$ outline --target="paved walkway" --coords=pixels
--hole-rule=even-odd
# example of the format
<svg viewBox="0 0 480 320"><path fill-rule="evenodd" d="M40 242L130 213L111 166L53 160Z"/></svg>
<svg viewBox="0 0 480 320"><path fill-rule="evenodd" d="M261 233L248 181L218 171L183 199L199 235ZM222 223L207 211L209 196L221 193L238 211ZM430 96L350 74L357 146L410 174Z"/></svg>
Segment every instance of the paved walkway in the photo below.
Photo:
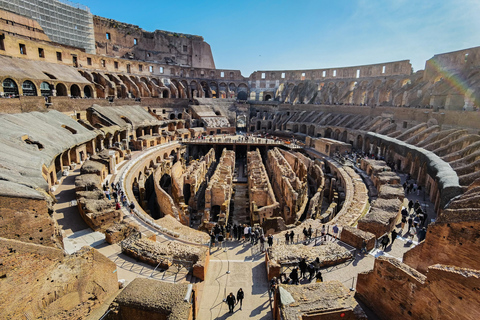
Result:
<svg viewBox="0 0 480 320"><path fill-rule="evenodd" d="M197 319L203 319L272 319L271 306L269 298L267 277L265 263L263 255L256 255L252 256L250 244L244 246L242 242L227 242L225 251L221 248L214 248L212 252L210 263L206 278L202 288L199 312ZM245 294L242 311L239 309L239 305L236 306L233 314L229 313L228 305L223 301L231 291L235 296L239 288L242 288Z"/></svg>

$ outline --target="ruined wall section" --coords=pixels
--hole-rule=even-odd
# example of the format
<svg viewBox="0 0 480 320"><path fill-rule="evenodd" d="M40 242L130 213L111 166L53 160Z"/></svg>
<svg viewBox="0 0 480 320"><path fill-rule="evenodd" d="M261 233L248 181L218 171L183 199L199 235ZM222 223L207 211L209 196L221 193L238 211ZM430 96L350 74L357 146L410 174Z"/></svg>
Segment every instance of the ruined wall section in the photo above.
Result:
<svg viewBox="0 0 480 320"><path fill-rule="evenodd" d="M205 193L205 206L206 220L210 220L210 213L215 205L220 207L218 214L218 222L225 225L228 218L232 193L233 174L235 166L235 152L231 150L223 149L223 151L215 172L211 178Z"/></svg>
<svg viewBox="0 0 480 320"><path fill-rule="evenodd" d="M282 216L286 224L291 224L298 220L297 214L301 207L303 198L305 194L306 183L301 181L297 176L287 161L278 148L268 151L268 156L267 169L273 189L282 209Z"/></svg>
<svg viewBox="0 0 480 320"><path fill-rule="evenodd" d="M450 266L436 265L429 267L426 276L393 258L380 257L375 260L374 270L359 274L356 288L358 297L364 302L382 319L398 320L407 318L412 319L478 319L480 315L480 307L478 303L480 296L478 288L480 284L480 274L477 270L465 269Z"/></svg>
<svg viewBox="0 0 480 320"><path fill-rule="evenodd" d="M215 152L212 147L208 153L199 160L193 160L190 164L186 169L182 177L183 177L184 188L189 188L189 194L190 198L185 200L189 206L195 208L197 204L196 201L197 197L196 196L202 186L205 182L206 175L212 164L215 160Z"/></svg>
<svg viewBox="0 0 480 320"><path fill-rule="evenodd" d="M20 197L13 196L10 192L10 194L0 194L0 210L1 214L0 225L0 237L17 240L28 243L33 243L51 247L63 248L61 232L55 220L50 216L49 211L48 203L45 198L39 196L29 198L24 196ZM12 187L18 190L24 187L12 184ZM0 184L11 184L10 182L4 181Z"/></svg>
<svg viewBox="0 0 480 320"><path fill-rule="evenodd" d="M118 291L118 282L115 263L111 261L93 248L86 247L72 255L64 256L63 250L46 247L41 245L0 238L0 254L2 261L0 268L1 285L0 290L0 318L5 319L37 318L52 319L75 319L85 317L92 310Z"/></svg>
<svg viewBox="0 0 480 320"><path fill-rule="evenodd" d="M429 266L436 264L442 264L465 268L480 269L480 221L476 220L475 221L437 222L429 225L425 241L421 243L413 249L405 253L403 259L404 263L424 273L426 272Z"/></svg>
<svg viewBox="0 0 480 320"><path fill-rule="evenodd" d="M258 149L247 153L248 183L248 192L250 205L251 221L253 223L259 223L262 225L265 220L274 216L279 212L280 204L277 202L264 165L262 159L261 155Z"/></svg>
<svg viewBox="0 0 480 320"><path fill-rule="evenodd" d="M184 65L194 67L215 69L215 66L210 46L204 41L203 37L199 36L159 30L152 32L148 32L137 26L97 16L93 19L94 25L95 41L97 48L97 54L101 54L115 57L176 65Z"/></svg>
<svg viewBox="0 0 480 320"><path fill-rule="evenodd" d="M154 175L154 189L158 205L163 215L169 215L173 217L184 224L188 221L188 217L183 213L177 205L172 197L160 186L160 181L163 175L171 173L171 167L170 160L165 160L160 163L160 166L155 170ZM172 193L173 191L173 182L172 184Z"/></svg>

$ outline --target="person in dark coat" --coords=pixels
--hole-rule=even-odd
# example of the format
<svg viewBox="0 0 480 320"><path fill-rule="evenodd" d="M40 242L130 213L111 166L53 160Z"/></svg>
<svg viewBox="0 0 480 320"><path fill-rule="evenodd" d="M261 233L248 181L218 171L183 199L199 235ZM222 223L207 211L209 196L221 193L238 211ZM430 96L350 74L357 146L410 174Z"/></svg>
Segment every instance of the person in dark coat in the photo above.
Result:
<svg viewBox="0 0 480 320"><path fill-rule="evenodd" d="M386 247L387 247L389 242L390 242L387 234L385 234L382 238L381 242L383 251L385 251Z"/></svg>
<svg viewBox="0 0 480 320"><path fill-rule="evenodd" d="M307 271L307 266L308 266L306 262L306 259L304 258L300 261L299 265L300 273L301 278L304 278Z"/></svg>
<svg viewBox="0 0 480 320"><path fill-rule="evenodd" d="M309 281L312 281L313 277L314 279L316 269L315 266L313 262L312 262L308 265L307 270L309 274Z"/></svg>
<svg viewBox="0 0 480 320"><path fill-rule="evenodd" d="M267 244L268 242L269 247L272 247L273 243L273 235L269 235L267 239Z"/></svg>
<svg viewBox="0 0 480 320"><path fill-rule="evenodd" d="M390 246L393 246L393 244L398 234L396 230L395 229L391 232L391 236L392 238Z"/></svg>
<svg viewBox="0 0 480 320"><path fill-rule="evenodd" d="M229 312L232 313L233 313L236 300L235 297L232 292L227 296L226 301L229 307Z"/></svg>
<svg viewBox="0 0 480 320"><path fill-rule="evenodd" d="M290 244L293 244L294 242L294 234L295 236L293 229L290 233Z"/></svg>
<svg viewBox="0 0 480 320"><path fill-rule="evenodd" d="M289 232L286 232L285 235L285 244L288 244L289 242Z"/></svg>
<svg viewBox="0 0 480 320"><path fill-rule="evenodd" d="M298 285L299 281L298 274L298 269L296 268L294 268L290 274L289 276L292 282L292 284L294 284Z"/></svg>
<svg viewBox="0 0 480 320"><path fill-rule="evenodd" d="M243 288L240 288L237 293L237 304L240 303L240 310L242 310L242 304L244 297L244 293L242 289Z"/></svg>

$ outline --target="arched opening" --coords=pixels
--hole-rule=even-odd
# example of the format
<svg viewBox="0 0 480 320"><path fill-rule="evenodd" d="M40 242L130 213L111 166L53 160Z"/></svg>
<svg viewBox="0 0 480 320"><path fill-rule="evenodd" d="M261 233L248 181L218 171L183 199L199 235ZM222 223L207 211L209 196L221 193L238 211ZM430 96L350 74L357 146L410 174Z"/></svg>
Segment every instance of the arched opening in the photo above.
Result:
<svg viewBox="0 0 480 320"><path fill-rule="evenodd" d="M163 98L169 98L169 91L167 90L163 90L162 95Z"/></svg>
<svg viewBox="0 0 480 320"><path fill-rule="evenodd" d="M315 135L315 127L314 125L310 125L309 129L308 130L308 135L312 137L316 136Z"/></svg>
<svg viewBox="0 0 480 320"><path fill-rule="evenodd" d="M23 95L26 96L37 96L37 91L36 87L33 82L27 80L23 82L22 87Z"/></svg>
<svg viewBox="0 0 480 320"><path fill-rule="evenodd" d="M164 174L161 178L159 183L161 188L167 193L170 195L171 194L171 190L172 184L171 176L167 174Z"/></svg>
<svg viewBox="0 0 480 320"><path fill-rule="evenodd" d="M67 93L67 89L65 85L61 83L58 83L56 86L56 95L59 96L65 96L69 95Z"/></svg>
<svg viewBox="0 0 480 320"><path fill-rule="evenodd" d="M86 85L84 88L84 96L88 98L92 98L93 97L92 90L90 86Z"/></svg>
<svg viewBox="0 0 480 320"><path fill-rule="evenodd" d="M4 96L9 97L18 97L19 94L18 87L15 81L9 78L8 78L3 81L3 86Z"/></svg>
<svg viewBox="0 0 480 320"><path fill-rule="evenodd" d="M76 98L82 97L81 96L81 91L78 85L74 84L73 85L72 84L70 88L71 96L71 97Z"/></svg>
<svg viewBox="0 0 480 320"><path fill-rule="evenodd" d="M171 114L170 114L169 118L170 120L174 120L175 118L175 114L173 113Z"/></svg>
<svg viewBox="0 0 480 320"><path fill-rule="evenodd" d="M240 91L239 93L238 91L237 98L238 100L245 101L248 99L248 96L246 91Z"/></svg>
<svg viewBox="0 0 480 320"><path fill-rule="evenodd" d="M191 185L189 184L185 184L183 188L184 203L188 205L191 195Z"/></svg>
<svg viewBox="0 0 480 320"><path fill-rule="evenodd" d="M216 222L218 221L218 217L221 211L221 209L219 205L213 205L211 209L211 221Z"/></svg>
<svg viewBox="0 0 480 320"><path fill-rule="evenodd" d="M42 96L47 97L52 96L52 85L46 82L42 82L40 86L41 94Z"/></svg>
<svg viewBox="0 0 480 320"><path fill-rule="evenodd" d="M264 101L269 101L273 98L272 97L270 94L267 94L266 96L265 94Z"/></svg>
<svg viewBox="0 0 480 320"><path fill-rule="evenodd" d="M332 138L332 130L329 128L328 127L325 131L325 138Z"/></svg>

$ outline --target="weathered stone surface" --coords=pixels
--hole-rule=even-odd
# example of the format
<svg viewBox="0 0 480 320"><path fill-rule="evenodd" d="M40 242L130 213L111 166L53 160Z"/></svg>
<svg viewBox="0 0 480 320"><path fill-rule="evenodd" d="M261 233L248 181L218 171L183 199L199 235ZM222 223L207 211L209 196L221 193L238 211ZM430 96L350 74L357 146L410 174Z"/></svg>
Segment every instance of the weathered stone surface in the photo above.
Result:
<svg viewBox="0 0 480 320"><path fill-rule="evenodd" d="M361 249L363 241L365 240L367 250L372 250L375 246L375 235L369 232L366 232L354 227L344 226L342 229L340 236L340 240L358 249Z"/></svg>
<svg viewBox="0 0 480 320"><path fill-rule="evenodd" d="M139 227L138 226L133 224L127 223L124 221L119 222L121 223L115 223L111 226L105 231L105 238L106 242L110 244L114 244L124 240L125 239L133 233L138 232Z"/></svg>
<svg viewBox="0 0 480 320"><path fill-rule="evenodd" d="M367 317L363 310L354 298L354 294L339 281L328 281L328 282L309 284L300 286L292 285L279 285L280 289L278 293L280 301L293 298L294 302L286 305L280 305L280 311L284 319L289 320L293 320L302 319L306 313L311 317L318 317L318 319L332 319L339 318L353 320L366 320Z"/></svg>
<svg viewBox="0 0 480 320"><path fill-rule="evenodd" d="M335 265L343 262L348 259L352 258L352 254L346 249L335 243L327 242L321 245L312 247L306 246L302 244L298 245L275 245L267 249L271 265L278 265L299 263L302 258L306 258L308 261L312 261L319 257L322 266Z"/></svg>
<svg viewBox="0 0 480 320"><path fill-rule="evenodd" d="M356 290L360 299L365 302L382 318L395 320L405 319L405 317L414 317L420 319L476 319L480 317L480 308L478 302L480 298L480 293L476 289L480 284L480 275L477 270L465 269L442 265L436 265L429 267L426 276L393 258L380 257L376 259L374 269L369 272L359 274ZM381 293L382 299L377 299Z"/></svg>
<svg viewBox="0 0 480 320"><path fill-rule="evenodd" d="M31 319L75 319L84 317L91 309L104 302L108 297L117 292L118 288L116 265L111 261L94 249L85 247L74 255L64 256L63 250L12 240L0 239L0 255L2 259L0 267L1 284L0 289L0 319L21 319L27 315Z"/></svg>
<svg viewBox="0 0 480 320"><path fill-rule="evenodd" d="M191 318L192 306L189 302L183 300L187 292L187 284L173 284L151 279L136 278L117 296L110 306L113 311L108 314L106 320L121 320L125 319L134 320L141 320L146 319L161 320L165 319L172 320L185 320Z"/></svg>
<svg viewBox="0 0 480 320"><path fill-rule="evenodd" d="M402 202L397 199L384 199L378 198L372 205L369 213L368 213L358 221L358 228L365 231L373 233L377 238L381 236L385 233L389 233L400 218L400 213Z"/></svg>

